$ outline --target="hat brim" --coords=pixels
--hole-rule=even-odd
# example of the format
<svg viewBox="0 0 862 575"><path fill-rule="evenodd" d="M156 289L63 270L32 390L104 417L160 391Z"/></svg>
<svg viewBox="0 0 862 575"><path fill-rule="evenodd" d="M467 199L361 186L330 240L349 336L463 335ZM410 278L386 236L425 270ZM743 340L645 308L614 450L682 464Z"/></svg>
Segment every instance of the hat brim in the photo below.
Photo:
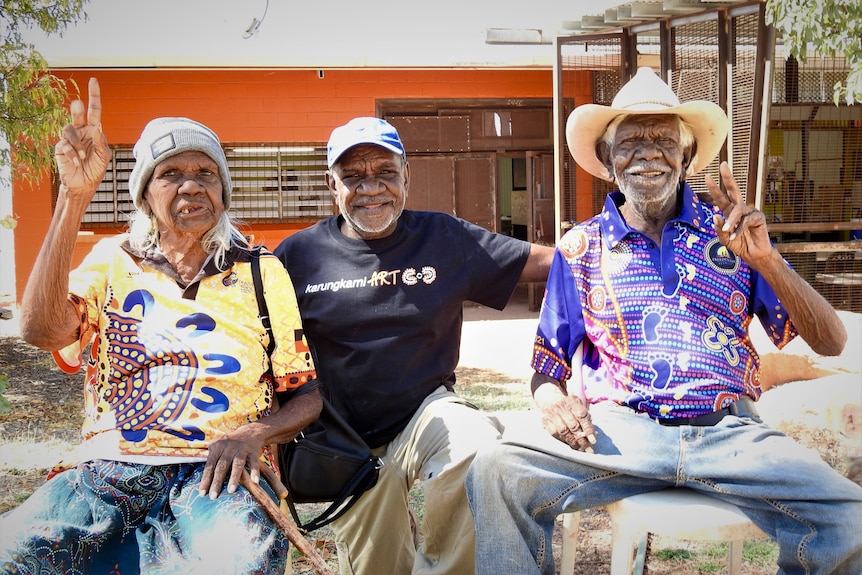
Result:
<svg viewBox="0 0 862 575"><path fill-rule="evenodd" d="M568 147L577 164L592 175L608 181L614 180L605 166L596 155L596 144L604 135L608 125L616 117L623 114L654 115L679 115L691 128L698 147L691 173L698 173L712 162L721 149L729 131L730 123L726 114L719 106L711 102L698 100L684 103L678 106L653 109L646 107L624 109L595 104L585 104L575 108L568 118L566 126L566 138Z"/></svg>
<svg viewBox="0 0 862 575"><path fill-rule="evenodd" d="M404 157L404 151L393 144L376 139L372 136L355 141L331 154L328 154L328 168L331 169L348 150L359 145L372 144Z"/></svg>

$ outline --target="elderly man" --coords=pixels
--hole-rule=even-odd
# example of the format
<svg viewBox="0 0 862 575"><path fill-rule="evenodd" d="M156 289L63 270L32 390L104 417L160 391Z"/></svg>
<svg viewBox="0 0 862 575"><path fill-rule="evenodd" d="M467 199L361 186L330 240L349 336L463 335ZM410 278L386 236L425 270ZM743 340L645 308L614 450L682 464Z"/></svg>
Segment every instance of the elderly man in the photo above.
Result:
<svg viewBox="0 0 862 575"><path fill-rule="evenodd" d="M332 131L329 142L327 182L341 213L285 239L275 252L291 273L308 339L316 353L317 367L336 407L384 461L377 484L342 518L332 523L342 575L463 574L474 573L473 525L463 486L467 467L478 446L496 441L501 433L497 421L457 396L454 373L458 360L464 301L470 300L501 310L508 302L518 281L544 281L555 250L494 233L444 213L405 210L410 172L403 145L395 128L381 118L356 118ZM409 491L416 481L424 482L423 544L416 550L407 503Z"/></svg>
<svg viewBox="0 0 862 575"><path fill-rule="evenodd" d="M259 263L269 302L276 348L267 356L268 335L259 317L252 281L249 243L226 215L231 197L231 181L224 152L216 135L206 126L185 118L159 118L147 124L134 148L135 164L128 185L136 210L128 233L100 241L77 269L69 272L72 250L83 215L105 173L111 154L101 130L101 100L98 82L90 80L88 114L79 100L72 103L72 120L55 149L60 185L56 211L24 294L21 330L26 341L53 352L64 369L80 366L82 350L91 343L85 390L84 442L67 460L56 466L46 484L0 521L0 569L5 573L284 573L288 543L256 499L239 484L245 472L255 482L272 462L268 445L289 441L320 413L321 404L310 354L304 338L291 282L279 260L267 254ZM280 394L281 408L274 411L274 394Z"/></svg>
<svg viewBox="0 0 862 575"><path fill-rule="evenodd" d="M818 354L839 355L847 338L842 324L831 306L791 269L769 241L764 214L746 205L726 163L719 168L726 193L708 176L706 181L715 206L703 203L684 180L713 161L725 139L729 122L722 110L711 102L695 101L681 104L667 85L649 69L642 69L622 88L610 107L588 104L575 109L567 122L567 143L577 163L592 174L616 182L620 190L609 195L601 214L571 229L560 242L550 274L534 347L532 390L545 429L479 451L468 473L467 490L477 529L477 573L497 575L555 572L550 539L557 514L600 506L628 496L680 485L735 504L779 544L779 573L862 574L862 488L835 472L814 452L761 423L753 404L760 397L758 356L746 331L755 315L779 348L800 334ZM581 363L592 370L582 377Z"/></svg>

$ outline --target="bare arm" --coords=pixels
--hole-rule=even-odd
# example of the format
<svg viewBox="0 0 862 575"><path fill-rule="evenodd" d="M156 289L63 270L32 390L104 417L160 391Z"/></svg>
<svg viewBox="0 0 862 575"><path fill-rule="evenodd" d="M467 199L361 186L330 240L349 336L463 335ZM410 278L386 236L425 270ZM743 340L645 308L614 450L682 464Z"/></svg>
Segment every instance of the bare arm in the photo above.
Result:
<svg viewBox="0 0 862 575"><path fill-rule="evenodd" d="M766 220L763 213L745 204L742 200L741 193L727 163L721 163L720 174L727 193L721 191L713 179L707 174L706 183L715 204L722 210L724 217L716 216L714 224L720 241L762 276L770 285L784 306L798 332L815 352L827 356L840 355L847 340L846 328L832 306L806 281L786 265L782 257L769 240Z"/></svg>
<svg viewBox="0 0 862 575"><path fill-rule="evenodd" d="M72 123L64 128L63 137L55 146L55 157L58 167L60 186L57 203L47 235L41 247L22 298L21 333L24 340L44 350L56 350L75 342L78 336L79 320L75 309L68 301L68 276L77 235L83 215L105 173L111 154L101 128L101 102L99 85L95 78L91 78L89 85L89 102L86 117L82 101L76 100L71 105Z"/></svg>
<svg viewBox="0 0 862 575"><path fill-rule="evenodd" d="M553 259L555 248L552 246L548 246L532 243L530 246L530 254L519 278L519 282L545 282Z"/></svg>
<svg viewBox="0 0 862 575"><path fill-rule="evenodd" d="M291 441L304 428L318 417L322 407L320 391L316 389L292 399L277 409L269 416L242 426L224 437L215 441L210 445L208 456L199 490L202 496L208 494L212 500L219 496L226 479L228 493L235 492L241 481L243 470L247 468L253 482L258 484L260 477L260 455L264 446Z"/></svg>

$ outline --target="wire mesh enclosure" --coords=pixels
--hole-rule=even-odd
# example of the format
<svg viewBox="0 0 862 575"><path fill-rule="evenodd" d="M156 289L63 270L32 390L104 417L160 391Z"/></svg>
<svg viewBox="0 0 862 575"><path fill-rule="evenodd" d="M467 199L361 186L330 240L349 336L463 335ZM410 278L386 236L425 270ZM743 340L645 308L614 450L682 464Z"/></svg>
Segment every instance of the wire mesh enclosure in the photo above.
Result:
<svg viewBox="0 0 862 575"><path fill-rule="evenodd" d="M562 117L562 125L576 106L586 103L609 105L622 84L623 48L623 37L619 34L607 35L594 35L584 38L564 38L559 40L560 78L559 86ZM580 180L583 191L579 190L577 174L574 161L567 147L563 133L559 157L562 167L561 220L571 222L576 222L600 211L607 193L613 190L613 185L598 178L591 178L590 185L584 185L587 180Z"/></svg>
<svg viewBox="0 0 862 575"><path fill-rule="evenodd" d="M639 66L648 65L661 71L682 102L702 98L723 106L732 124L725 149L704 171L688 180L696 192L706 195L705 173L717 178L719 161L728 160L747 203L765 212L774 243L796 270L837 308L862 313L862 106L836 105L833 96L835 82L846 80L849 69L842 58L827 58L810 53L805 63L795 61L765 23L762 2L751 3L667 19L658 23L627 26L621 32L558 38L557 89L561 127L574 107L587 101L609 105L623 81L629 80ZM580 221L601 210L604 199L613 186L597 178L586 178L576 170L563 140L559 144L560 199L562 220Z"/></svg>
<svg viewBox="0 0 862 575"><path fill-rule="evenodd" d="M780 44L776 49L776 71L774 75L768 151L767 195L762 206L775 225L771 227L780 241L819 240L837 241L849 239L850 227L862 217L862 107L833 103L833 86L837 81L846 79L849 70L843 58L826 58L810 55L805 63L797 62Z"/></svg>
<svg viewBox="0 0 862 575"><path fill-rule="evenodd" d="M807 281L837 309L855 312L862 312L862 249L841 249L837 246L798 243L779 246L785 258L802 277Z"/></svg>
<svg viewBox="0 0 862 575"><path fill-rule="evenodd" d="M719 41L718 13L713 12L706 18L690 22L686 21L679 24L671 23L670 35L672 54L672 66L668 73L668 83L682 102L694 100L705 100L718 104L722 103L720 80L721 76L718 45ZM687 179L696 193L707 193L703 175L708 173L717 179L720 157L714 160L700 173ZM733 135L747 144L749 122L739 122L744 131ZM747 145L743 144L740 148L747 151ZM736 114L727 114L732 117Z"/></svg>

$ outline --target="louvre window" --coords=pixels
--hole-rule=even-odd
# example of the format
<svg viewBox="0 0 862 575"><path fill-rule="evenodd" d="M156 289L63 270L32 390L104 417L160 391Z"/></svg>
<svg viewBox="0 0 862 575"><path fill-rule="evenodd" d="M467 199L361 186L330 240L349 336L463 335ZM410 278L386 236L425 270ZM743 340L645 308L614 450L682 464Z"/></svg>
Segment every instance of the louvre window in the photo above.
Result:
<svg viewBox="0 0 862 575"><path fill-rule="evenodd" d="M302 220L315 220L331 215L333 211L332 197L325 183L326 149L323 143L259 144L223 144L233 184L231 212L242 221L248 223L278 223ZM115 146L111 163L84 217L83 224L89 227L110 227L125 224L133 207L129 193L128 181L134 164L131 146Z"/></svg>

